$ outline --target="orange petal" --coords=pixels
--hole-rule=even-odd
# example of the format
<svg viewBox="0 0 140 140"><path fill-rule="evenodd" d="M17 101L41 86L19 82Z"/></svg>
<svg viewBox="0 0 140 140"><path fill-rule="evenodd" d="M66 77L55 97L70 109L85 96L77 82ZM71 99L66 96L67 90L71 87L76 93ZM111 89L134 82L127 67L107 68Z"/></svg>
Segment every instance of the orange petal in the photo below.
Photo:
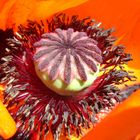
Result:
<svg viewBox="0 0 140 140"><path fill-rule="evenodd" d="M140 140L140 132L139 135L138 133L134 139L135 140Z"/></svg>
<svg viewBox="0 0 140 140"><path fill-rule="evenodd" d="M16 125L13 119L5 107L1 101L0 102L0 136L4 138L5 139L7 139L13 136L16 132L16 129L17 131Z"/></svg>
<svg viewBox="0 0 140 140"><path fill-rule="evenodd" d="M3 104L1 100L3 100L3 94L4 86L0 85L0 136L4 138L5 139L7 139L11 137L15 134L17 129L16 126L16 125L13 119L9 113L6 108Z"/></svg>
<svg viewBox="0 0 140 140"><path fill-rule="evenodd" d="M6 0L1 0L0 3L0 19L1 23L0 24L0 28L4 29L13 25L17 26L18 25L23 23L28 19L32 20L45 18L55 13L68 8L73 7L85 2L86 0L66 0L68 1L62 0L12 0L4 1Z"/></svg>
<svg viewBox="0 0 140 140"><path fill-rule="evenodd" d="M89 0L89 1L75 8L72 8L65 11L66 12L71 15L76 14L80 15L81 17L90 16L100 22L102 22L104 27L106 28L110 28L114 27L116 29L115 34L118 37L123 37L121 41L121 43L127 46L126 49L128 52L132 53L134 59L135 60L130 63L130 66L132 66L136 68L140 68L140 65L138 65L140 60L140 43L139 39L140 31L140 1L138 0L132 0L134 1L128 0Z"/></svg>
<svg viewBox="0 0 140 140"><path fill-rule="evenodd" d="M3 99L3 92L4 88L1 84L0 87L0 101L4 100Z"/></svg>
<svg viewBox="0 0 140 140"><path fill-rule="evenodd" d="M103 120L91 131L84 137L80 140L88 140L92 138L92 139L99 140L134 140L133 138L137 136L138 133L139 135L140 129L140 90L134 94L130 96L130 98L125 101L117 107Z"/></svg>

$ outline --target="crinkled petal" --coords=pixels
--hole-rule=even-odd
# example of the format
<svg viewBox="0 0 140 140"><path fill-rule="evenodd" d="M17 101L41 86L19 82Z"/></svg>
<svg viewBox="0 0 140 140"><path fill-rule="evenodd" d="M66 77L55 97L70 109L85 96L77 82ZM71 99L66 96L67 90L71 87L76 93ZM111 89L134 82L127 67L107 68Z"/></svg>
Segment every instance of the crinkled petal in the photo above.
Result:
<svg viewBox="0 0 140 140"><path fill-rule="evenodd" d="M0 24L0 28L4 29L10 27L14 25L15 27L20 24L22 24L27 21L26 20L30 19L31 20L35 20L45 18L55 13L68 8L76 6L87 1L88 0L66 0L68 1L62 0L12 0L4 1L6 0L1 0L0 3L0 21L2 21Z"/></svg>
<svg viewBox="0 0 140 140"><path fill-rule="evenodd" d="M88 140L92 138L92 139L99 140L134 140L133 138L137 138L140 131L140 94L140 90L134 94L129 97L131 98L129 98L117 107L100 123L84 137L80 140Z"/></svg>
<svg viewBox="0 0 140 140"><path fill-rule="evenodd" d="M103 26L107 28L111 28L114 27L115 29L115 35L117 35L117 37L121 37L121 38L120 42L126 46L126 50L132 53L134 59L129 65L136 68L140 68L140 65L138 65L140 58L139 51L140 53L140 43L139 39L140 29L140 1L138 0L132 0L134 1L128 0L103 0L89 0L89 1L75 8L72 8L65 11L66 12L73 15L75 13L83 17L88 15L92 17L98 21L103 23Z"/></svg>

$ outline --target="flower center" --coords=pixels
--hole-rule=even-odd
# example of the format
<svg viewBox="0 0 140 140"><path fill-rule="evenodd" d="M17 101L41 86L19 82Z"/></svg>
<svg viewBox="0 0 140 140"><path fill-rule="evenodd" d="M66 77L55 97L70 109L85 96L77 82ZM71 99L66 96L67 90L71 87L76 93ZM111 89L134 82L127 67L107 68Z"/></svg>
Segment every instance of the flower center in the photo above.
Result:
<svg viewBox="0 0 140 140"><path fill-rule="evenodd" d="M81 32L75 31L71 28L64 30L58 28L52 33L47 33L43 34L41 40L33 44L36 48L36 50L34 56L34 61L36 72L39 77L46 86L53 90L57 93L63 95L72 95L91 85L96 78L97 77L102 59L101 52L97 45L97 42L93 39L88 37L86 33L85 32Z"/></svg>

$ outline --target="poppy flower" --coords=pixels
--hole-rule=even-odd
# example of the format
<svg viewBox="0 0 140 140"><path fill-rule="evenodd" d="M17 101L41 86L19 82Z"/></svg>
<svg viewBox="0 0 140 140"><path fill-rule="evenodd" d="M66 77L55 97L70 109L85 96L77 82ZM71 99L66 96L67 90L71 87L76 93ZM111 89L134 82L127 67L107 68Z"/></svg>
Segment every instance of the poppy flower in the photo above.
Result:
<svg viewBox="0 0 140 140"><path fill-rule="evenodd" d="M127 37L131 36L130 35L134 24L127 26L118 25L119 21L110 21L113 19L110 10L114 11L113 17L118 18L112 5L115 4L110 0L108 0L109 4L105 3L100 0L94 1L89 1L78 7L67 10L62 12L69 14L57 14L51 17L47 17L52 14L85 1L69 1L67 2L59 1L62 6L54 5L54 1L34 1L36 6L32 6L31 1L23 3L17 0L6 3L2 0L1 4L6 5L2 12L3 22L0 27L7 30L1 32L1 47L0 62L1 66L0 70L1 74L0 80L2 84L6 85L4 92L4 103L16 122L17 124L18 130L16 134L12 139L41 139L48 138L50 131L54 139L64 138L65 139L75 137L80 138L83 134L86 131L96 124L99 123L88 135L82 138L84 139L88 139L92 137L98 139L114 139L114 136L110 134L106 135L101 135L104 128L109 121L113 124L119 126L115 123L119 120L127 122L122 118L122 114L132 120L132 115L128 115L132 111L135 115L139 110L139 106L138 101L134 98L139 98L138 93L116 108L112 114L108 115L110 111L137 89L139 88L139 84L124 87L123 85L136 79L132 72L127 70L126 63L132 60L131 55L124 51L124 45L118 45L122 42L129 47L129 42L133 41ZM112 29L107 30L100 26L100 23L93 20L89 17L83 18L86 12L90 16L94 16L97 20L102 19L106 27L116 26L118 29L117 35L121 34L118 42L112 34ZM125 134L124 139L132 139L135 133L136 136L140 129L136 126L136 121L133 121L133 126L138 129L133 134L126 137L126 131ZM139 8L136 0L134 11L131 16L135 15L135 12L139 12ZM45 13L47 4L53 7L46 15ZM134 33L133 42L138 43L136 38ZM126 9L130 7L129 2L126 5ZM90 9L93 5L95 7L95 11ZM75 16L74 11L82 17ZM108 116L100 123L99 122L105 116ZM23 15L23 19L19 18L19 14ZM133 102L136 102L138 106L133 106ZM119 7L124 13L127 11ZM117 27L124 27L122 30ZM85 10L88 6L90 10ZM14 29L5 29L8 27L9 27ZM127 130L131 133L131 128ZM77 9L83 9L84 13L80 10ZM137 117L133 116L137 120L139 120ZM33 11L35 15L31 15ZM127 18L123 23L127 22ZM131 66L135 66L132 62ZM116 137L119 139L123 137ZM27 5L30 9L26 8ZM106 9L102 8L103 5ZM126 42L124 41L126 37Z"/></svg>

